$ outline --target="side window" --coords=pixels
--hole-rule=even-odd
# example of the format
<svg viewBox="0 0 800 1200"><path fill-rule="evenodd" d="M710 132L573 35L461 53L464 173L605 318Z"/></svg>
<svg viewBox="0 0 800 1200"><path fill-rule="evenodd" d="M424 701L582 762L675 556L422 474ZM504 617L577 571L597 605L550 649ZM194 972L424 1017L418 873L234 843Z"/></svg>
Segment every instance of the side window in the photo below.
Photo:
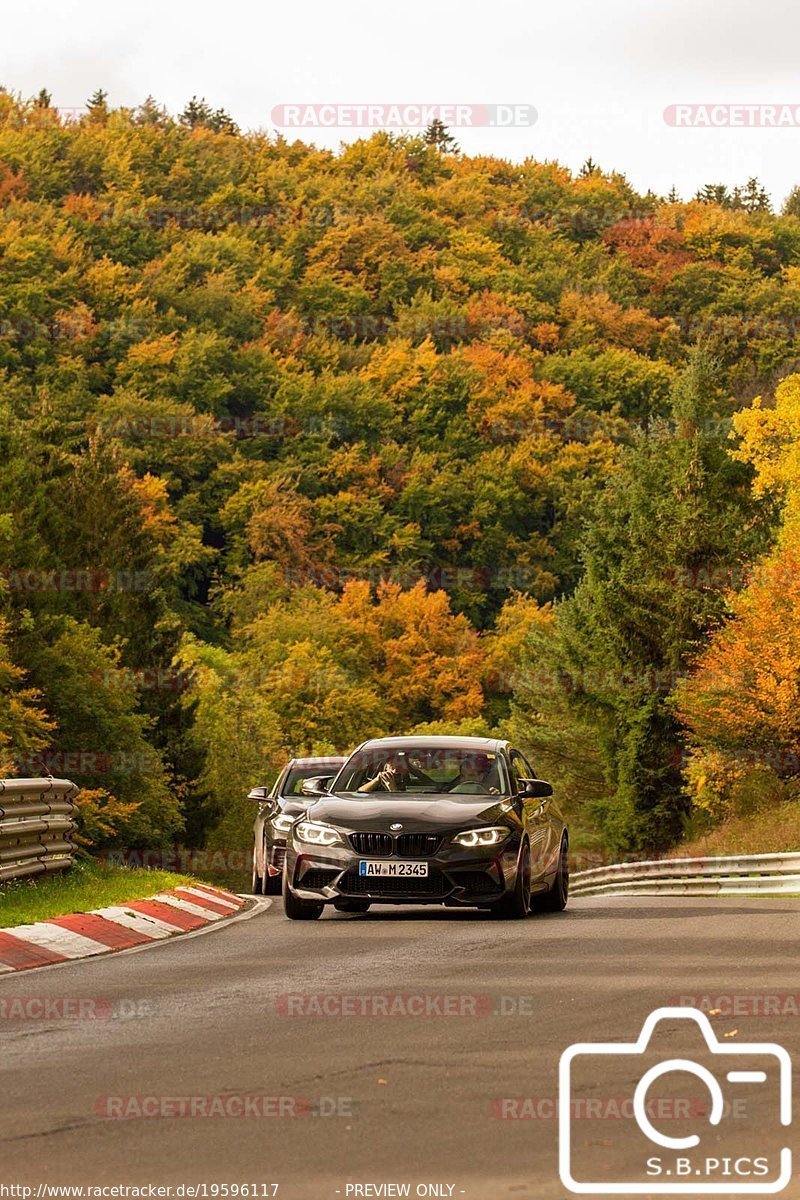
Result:
<svg viewBox="0 0 800 1200"><path fill-rule="evenodd" d="M526 778L537 778L536 773L525 756L518 752L518 756L524 770L524 774Z"/></svg>
<svg viewBox="0 0 800 1200"><path fill-rule="evenodd" d="M287 766L280 773L270 793L270 798L275 798L281 796L283 793L283 785L289 772L289 767Z"/></svg>
<svg viewBox="0 0 800 1200"><path fill-rule="evenodd" d="M526 777L524 761L518 751L511 751L510 759L512 782L512 791L517 795L522 789L521 779Z"/></svg>

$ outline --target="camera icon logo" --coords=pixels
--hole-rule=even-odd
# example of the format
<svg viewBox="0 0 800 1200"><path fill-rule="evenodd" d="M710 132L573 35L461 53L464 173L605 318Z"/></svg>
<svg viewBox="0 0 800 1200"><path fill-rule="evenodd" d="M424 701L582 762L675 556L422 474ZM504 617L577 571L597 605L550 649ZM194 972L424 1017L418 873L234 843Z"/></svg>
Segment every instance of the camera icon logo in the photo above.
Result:
<svg viewBox="0 0 800 1200"><path fill-rule="evenodd" d="M570 1046L561 1056L559 1086L559 1169L562 1184L573 1193L597 1195L773 1195L785 1189L792 1177L792 1153L779 1129L792 1122L791 1059L786 1049L775 1043L720 1043L706 1014L691 1008L664 1007L648 1015L637 1040L631 1043L580 1043ZM678 1020L700 1046L695 1057L660 1056L653 1034L663 1035L673 1049ZM609 1117L618 1118L611 1137L590 1137L578 1123L583 1116ZM619 1079L622 1098L598 1099L599 1081L611 1081ZM674 1091L679 1079L685 1094L688 1080L695 1099L677 1098ZM746 1119L754 1109L758 1111L757 1130L748 1126ZM679 1126L670 1133L664 1129L670 1119ZM768 1139L763 1129L775 1125ZM751 1134L760 1144L748 1143Z"/></svg>

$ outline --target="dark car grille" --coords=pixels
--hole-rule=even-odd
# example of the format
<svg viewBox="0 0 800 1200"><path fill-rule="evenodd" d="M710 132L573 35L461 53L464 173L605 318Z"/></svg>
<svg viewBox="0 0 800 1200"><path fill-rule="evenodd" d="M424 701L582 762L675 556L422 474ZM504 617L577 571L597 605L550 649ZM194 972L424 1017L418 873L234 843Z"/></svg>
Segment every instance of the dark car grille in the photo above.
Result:
<svg viewBox="0 0 800 1200"><path fill-rule="evenodd" d="M357 895L393 896L402 897L443 897L452 890L452 886L443 874L435 873L428 877L411 877L395 878L375 876L370 877L360 876L354 872L348 872L342 879L339 886L342 892Z"/></svg>
<svg viewBox="0 0 800 1200"><path fill-rule="evenodd" d="M390 834L363 832L361 833L354 833L350 835L351 844L358 853L386 856L393 854L394 840Z"/></svg>
<svg viewBox="0 0 800 1200"><path fill-rule="evenodd" d="M491 874L481 871L460 871L452 875L453 881L460 887L464 888L468 893L481 895L495 893L501 890L501 884Z"/></svg>
<svg viewBox="0 0 800 1200"><path fill-rule="evenodd" d="M299 888L305 888L313 890L320 890L330 885L337 875L339 871L327 869L316 869L312 868L305 873L297 882L296 886Z"/></svg>
<svg viewBox="0 0 800 1200"><path fill-rule="evenodd" d="M440 835L413 833L400 835L396 840L396 853L402 857L431 856L437 852L442 840Z"/></svg>
<svg viewBox="0 0 800 1200"><path fill-rule="evenodd" d="M277 869L282 870L286 854L286 846L280 846L278 847L273 847L271 859L271 865Z"/></svg>
<svg viewBox="0 0 800 1200"><path fill-rule="evenodd" d="M420 833L403 834L396 837L382 833L361 832L350 834L350 842L358 853L386 857L392 855L403 857L430 857L437 852L442 840L441 835Z"/></svg>

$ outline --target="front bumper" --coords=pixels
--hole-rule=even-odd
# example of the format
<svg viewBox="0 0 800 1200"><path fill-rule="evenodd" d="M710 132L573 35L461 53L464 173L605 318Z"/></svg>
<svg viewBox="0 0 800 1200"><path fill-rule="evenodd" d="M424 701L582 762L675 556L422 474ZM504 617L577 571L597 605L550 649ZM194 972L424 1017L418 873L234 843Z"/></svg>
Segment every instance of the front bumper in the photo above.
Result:
<svg viewBox="0 0 800 1200"><path fill-rule="evenodd" d="M471 906L496 903L514 887L520 839L513 833L502 845L477 851L453 844L450 835L443 835L440 846L433 855L419 854L407 857L428 863L428 877L393 877L359 876L359 864L361 860L402 862L405 858L395 855L359 853L351 845L322 848L291 843L286 850L286 876L288 885L299 898L327 902L343 898L368 900L372 903L395 904L441 904Z"/></svg>

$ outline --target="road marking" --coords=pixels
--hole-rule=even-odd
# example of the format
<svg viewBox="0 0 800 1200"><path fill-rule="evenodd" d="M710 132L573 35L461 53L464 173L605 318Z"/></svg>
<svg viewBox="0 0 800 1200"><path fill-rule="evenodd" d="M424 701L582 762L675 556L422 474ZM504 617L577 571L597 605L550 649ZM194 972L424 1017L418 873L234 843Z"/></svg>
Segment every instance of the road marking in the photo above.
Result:
<svg viewBox="0 0 800 1200"><path fill-rule="evenodd" d="M176 898L200 907L202 910L212 912L225 917L231 915L231 912L238 910L238 905L234 908L227 903L223 903L213 900L209 897L203 896L199 899L197 895L187 893L187 889L181 888L176 888L173 894Z"/></svg>
<svg viewBox="0 0 800 1200"><path fill-rule="evenodd" d="M167 938L180 931L178 927L167 923L155 917L135 912L124 907L112 906L99 910L94 910L94 914L105 918L127 928L140 932L154 939Z"/></svg>
<svg viewBox="0 0 800 1200"><path fill-rule="evenodd" d="M81 958L107 951L108 947L97 941L61 927L44 922L31 925L22 925L3 931L7 936L24 943L31 944L69 959Z"/></svg>
<svg viewBox="0 0 800 1200"><path fill-rule="evenodd" d="M248 895L241 897L248 906L226 919L222 924L209 922L185 932L173 926L167 926L170 933L181 933L180 937L165 937L161 940L155 940L147 944L116 952L112 955L104 954L93 956L92 961L99 963L168 946L173 946L193 938L203 936L253 918L264 913L272 907L273 901L269 898ZM38 950L21 942L17 942L17 948L39 956L37 961L32 961L26 964L39 970L55 970L76 965L76 960L68 960L42 949ZM0 957L6 955L3 945L4 930L0 930ZM12 967L12 975L17 972ZM194 920L186 914L188 920ZM80 961L88 962L88 958Z"/></svg>
<svg viewBox="0 0 800 1200"><path fill-rule="evenodd" d="M60 964L67 961L64 956L19 940L3 930L0 930L0 961L14 971L31 967L40 967L46 965Z"/></svg>
<svg viewBox="0 0 800 1200"><path fill-rule="evenodd" d="M201 883L197 883L194 888L208 894L213 898L218 898L221 896L228 900L234 902L240 897L226 889L217 889Z"/></svg>
<svg viewBox="0 0 800 1200"><path fill-rule="evenodd" d="M197 887L191 887L187 886L178 888L177 891L182 895L191 894L205 901L209 901L222 906L225 906L232 910L238 910L241 906L241 902L237 897L237 901L229 900L226 895L221 894L213 896Z"/></svg>
<svg viewBox="0 0 800 1200"><path fill-rule="evenodd" d="M149 941L152 935L132 930L108 919L100 914L70 914L49 919L46 923L66 929L96 941L111 949L124 949Z"/></svg>
<svg viewBox="0 0 800 1200"><path fill-rule="evenodd" d="M194 930L208 923L206 917L197 917L183 910L179 907L154 899L131 902L129 906L133 911L149 916L153 916L183 932Z"/></svg>
<svg viewBox="0 0 800 1200"><path fill-rule="evenodd" d="M213 912L208 908L203 908L198 905L170 893L162 893L152 897L152 901L166 904L197 917L214 921L222 919L222 913Z"/></svg>

